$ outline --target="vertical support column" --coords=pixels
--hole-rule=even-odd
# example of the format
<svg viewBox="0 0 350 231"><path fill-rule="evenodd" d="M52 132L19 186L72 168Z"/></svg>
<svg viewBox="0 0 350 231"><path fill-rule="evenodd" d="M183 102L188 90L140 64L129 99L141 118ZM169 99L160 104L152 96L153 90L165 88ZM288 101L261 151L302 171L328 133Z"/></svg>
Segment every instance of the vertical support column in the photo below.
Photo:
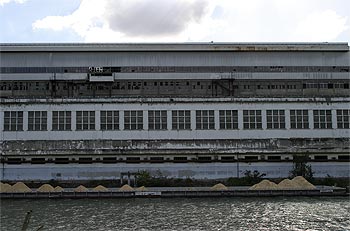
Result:
<svg viewBox="0 0 350 231"><path fill-rule="evenodd" d="M196 112L195 110L191 110L190 112L191 120L191 130L194 130L192 131L196 130Z"/></svg>
<svg viewBox="0 0 350 231"><path fill-rule="evenodd" d="M0 131L4 131L4 112L2 109L0 112ZM1 135L3 135L3 132L1 132Z"/></svg>
<svg viewBox="0 0 350 231"><path fill-rule="evenodd" d="M337 128L337 117L336 110L331 110L332 116L332 128L335 129Z"/></svg>
<svg viewBox="0 0 350 231"><path fill-rule="evenodd" d="M261 110L262 122L262 129L265 130L267 129L267 124L266 111L268 110Z"/></svg>
<svg viewBox="0 0 350 231"><path fill-rule="evenodd" d="M243 122L243 110L238 110L238 128L239 130L243 130L244 129Z"/></svg>
<svg viewBox="0 0 350 231"><path fill-rule="evenodd" d="M285 128L288 130L290 130L291 126L290 125L290 110L286 109L285 112Z"/></svg>
<svg viewBox="0 0 350 231"><path fill-rule="evenodd" d="M100 118L100 114L101 114L99 110L96 110L95 113L95 130L100 131L101 129Z"/></svg>
<svg viewBox="0 0 350 231"><path fill-rule="evenodd" d="M47 113L47 131L52 131L52 117L53 119L52 114L53 114L52 110L48 110Z"/></svg>
<svg viewBox="0 0 350 231"><path fill-rule="evenodd" d="M219 130L220 128L220 123L219 114L219 110L214 110L214 124L215 122L214 126L215 130Z"/></svg>
<svg viewBox="0 0 350 231"><path fill-rule="evenodd" d="M167 130L172 130L172 111L171 110L167 110Z"/></svg>
<svg viewBox="0 0 350 231"><path fill-rule="evenodd" d="M313 114L313 110L308 110L309 122L309 127L310 129L314 129L314 121Z"/></svg>
<svg viewBox="0 0 350 231"><path fill-rule="evenodd" d="M149 131L147 130L149 130L148 117L148 112L149 111L145 110L143 112L143 130Z"/></svg>
<svg viewBox="0 0 350 231"><path fill-rule="evenodd" d="M119 111L119 127L121 131L124 130L124 111Z"/></svg>
<svg viewBox="0 0 350 231"><path fill-rule="evenodd" d="M76 111L72 111L71 116L72 116L71 121L71 127L72 131L75 131L76 129Z"/></svg>
<svg viewBox="0 0 350 231"><path fill-rule="evenodd" d="M23 111L23 131L28 131L28 111Z"/></svg>

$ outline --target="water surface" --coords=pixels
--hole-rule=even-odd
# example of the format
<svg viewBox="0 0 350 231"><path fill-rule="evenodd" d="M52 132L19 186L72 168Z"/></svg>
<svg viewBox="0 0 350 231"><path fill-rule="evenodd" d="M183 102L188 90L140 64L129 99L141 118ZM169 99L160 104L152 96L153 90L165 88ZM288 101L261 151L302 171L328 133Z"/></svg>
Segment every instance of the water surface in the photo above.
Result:
<svg viewBox="0 0 350 231"><path fill-rule="evenodd" d="M332 198L324 197L311 198L307 197L290 198L285 196L276 198L185 198L159 199L155 198L149 199L75 199L1 200L1 230L20 230L26 211L33 210L31 222L29 226L31 231L43 224L45 230L246 230L322 230L350 230L350 205L349 198L343 197Z"/></svg>

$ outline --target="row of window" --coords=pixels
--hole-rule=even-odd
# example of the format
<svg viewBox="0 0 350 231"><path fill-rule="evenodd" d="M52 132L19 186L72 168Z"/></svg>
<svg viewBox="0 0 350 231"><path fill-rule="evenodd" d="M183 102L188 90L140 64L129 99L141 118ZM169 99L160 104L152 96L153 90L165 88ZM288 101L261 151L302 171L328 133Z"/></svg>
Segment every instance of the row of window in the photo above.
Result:
<svg viewBox="0 0 350 231"><path fill-rule="evenodd" d="M237 156L231 155L226 156L214 156L216 157L209 156L188 157L186 156L162 157L164 156L138 157L134 156L130 157L97 157L99 158L85 157L74 158L62 157L50 158L40 157L26 158L14 157L0 160L0 162L4 163L17 165L22 164L53 164L67 164L74 163L83 164L102 163L106 164L121 163L146 163L144 162L157 163L172 162L176 163L197 162L234 162L241 161L246 162L269 161L273 162L278 161L293 161L293 156L269 155L264 157L256 155L241 155ZM324 155L314 155L313 157L309 157L309 162L314 161L329 161L329 160L342 162L350 160L350 155L334 155L330 156Z"/></svg>
<svg viewBox="0 0 350 231"><path fill-rule="evenodd" d="M52 130L57 131L68 131L72 129L72 111L52 111ZM191 110L173 110L171 113L172 130L191 130ZM23 131L23 111L4 111L4 131ZM47 111L28 111L28 131L47 131ZM167 130L168 119L166 110L155 110L153 111L148 111L148 130ZM197 110L195 116L197 130L211 130L215 129L215 121L214 110ZM219 110L219 128L225 130L238 129L238 110ZM266 121L267 129L286 129L285 110L266 110ZM124 130L143 130L143 111L133 111L124 111ZM243 129L262 129L262 110L243 110ZM76 130L95 130L95 111L76 111ZM119 130L119 111L100 111L100 130ZM290 110L290 129L309 129L309 117L308 110ZM331 110L313 110L313 121L315 129L332 129L332 115ZM349 129L350 110L346 109L344 110L336 110L337 122L337 128L342 129Z"/></svg>

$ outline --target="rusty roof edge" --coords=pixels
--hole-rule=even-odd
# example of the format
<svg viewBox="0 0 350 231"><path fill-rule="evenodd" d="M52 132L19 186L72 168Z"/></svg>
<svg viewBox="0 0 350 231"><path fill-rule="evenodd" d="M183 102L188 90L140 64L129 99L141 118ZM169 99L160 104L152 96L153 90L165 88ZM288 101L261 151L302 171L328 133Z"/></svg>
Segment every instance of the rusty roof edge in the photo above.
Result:
<svg viewBox="0 0 350 231"><path fill-rule="evenodd" d="M324 42L326 43L0 43L0 51L5 52L33 52L50 51L54 52L91 51L349 51L349 47L347 42L335 42L330 43Z"/></svg>

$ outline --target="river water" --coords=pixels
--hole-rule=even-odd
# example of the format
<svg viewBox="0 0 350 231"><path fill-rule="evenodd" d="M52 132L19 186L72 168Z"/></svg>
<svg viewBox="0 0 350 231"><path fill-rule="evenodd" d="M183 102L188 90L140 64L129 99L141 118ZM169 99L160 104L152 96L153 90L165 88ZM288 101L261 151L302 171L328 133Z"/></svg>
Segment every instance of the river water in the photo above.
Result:
<svg viewBox="0 0 350 231"><path fill-rule="evenodd" d="M275 198L176 198L166 199L162 198L114 199L69 199L1 200L1 221L0 225L1 231L20 230L27 211L33 210L31 221L29 225L29 230L35 230L41 225L45 226L42 230L175 230L242 230L246 231L269 230L350 230L350 202L348 197L322 197L318 198L300 197L293 198L285 197Z"/></svg>

